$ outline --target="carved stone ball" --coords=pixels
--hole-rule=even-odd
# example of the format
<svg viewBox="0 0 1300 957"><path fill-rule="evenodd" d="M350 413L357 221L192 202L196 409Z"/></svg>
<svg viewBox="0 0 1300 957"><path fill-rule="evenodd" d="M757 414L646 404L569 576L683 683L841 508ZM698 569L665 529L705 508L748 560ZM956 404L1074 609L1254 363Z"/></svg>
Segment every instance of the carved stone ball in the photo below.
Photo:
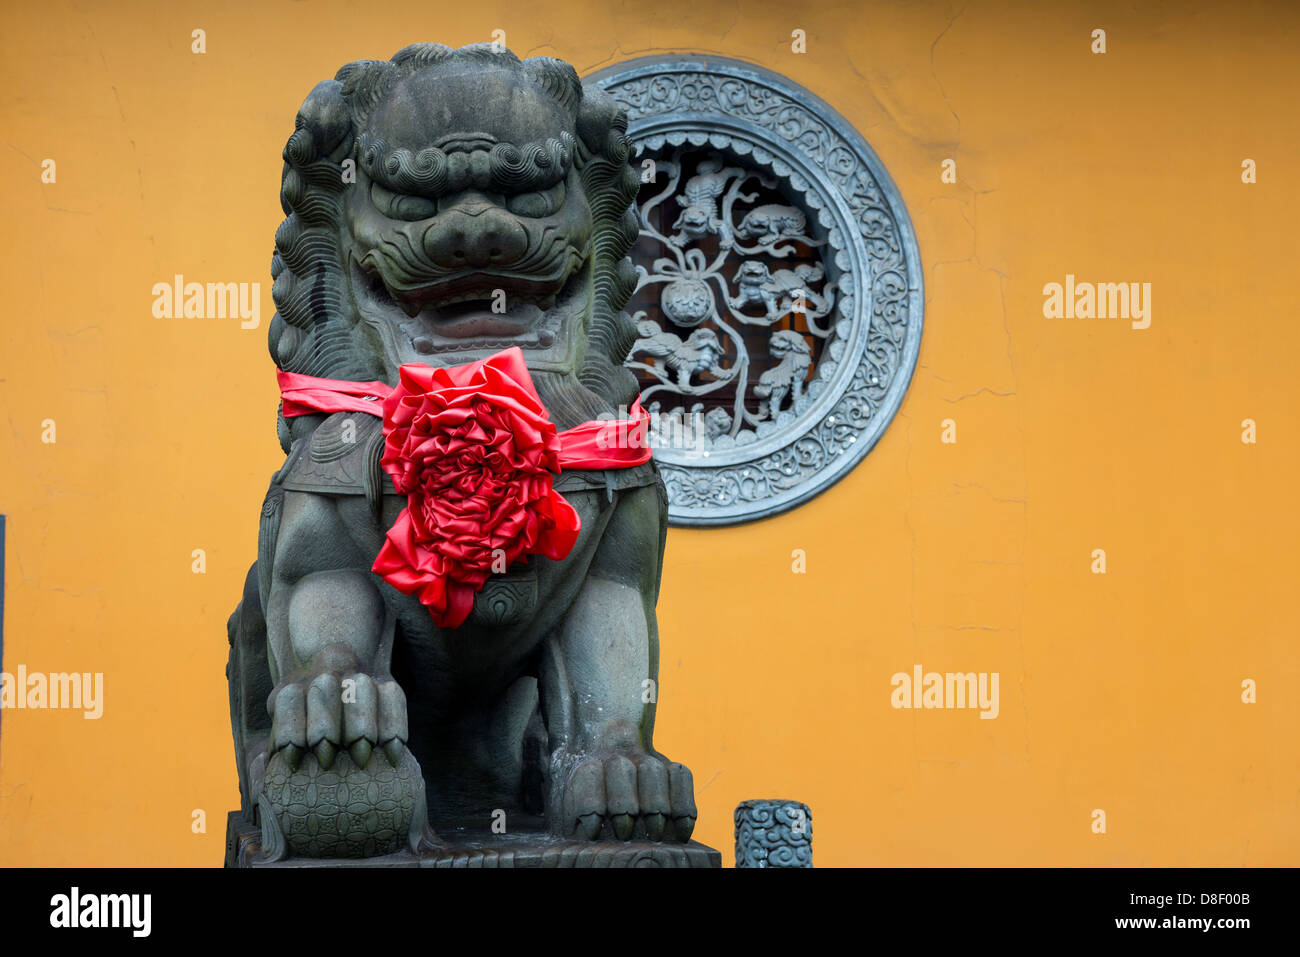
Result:
<svg viewBox="0 0 1300 957"><path fill-rule="evenodd" d="M661 294L661 305L665 315L679 326L686 327L696 326L713 313L714 301L712 292L703 280L689 278L675 280L665 285Z"/></svg>
<svg viewBox="0 0 1300 957"><path fill-rule="evenodd" d="M346 751L340 753L329 770L322 770L312 752L305 755L297 771L291 771L279 752L268 763L263 789L272 806L282 808L278 821L292 855L316 858L352 858L377 856L395 852L406 844L422 781L419 765L411 754L404 750L400 766L393 768L384 754L376 749L364 769L358 768Z"/></svg>

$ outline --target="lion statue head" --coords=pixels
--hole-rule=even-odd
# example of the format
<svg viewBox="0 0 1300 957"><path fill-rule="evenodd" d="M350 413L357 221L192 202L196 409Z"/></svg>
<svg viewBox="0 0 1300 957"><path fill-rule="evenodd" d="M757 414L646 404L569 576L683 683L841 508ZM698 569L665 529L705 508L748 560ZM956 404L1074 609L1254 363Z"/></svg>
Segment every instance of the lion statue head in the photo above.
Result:
<svg viewBox="0 0 1300 957"><path fill-rule="evenodd" d="M269 350L280 369L318 377L395 383L400 364L456 365L518 345L554 422L562 429L629 405L639 391L634 374L622 366L637 332L624 310L637 278L627 254L639 229L632 204L640 183L628 163L627 118L604 91L582 84L570 65L549 57L525 59L487 43L455 49L429 42L405 47L389 61L354 61L314 88L303 103L285 148L281 201L287 217L277 231L272 267L275 316L269 326ZM277 426L286 452L294 434L282 415ZM312 427L295 418L292 429Z"/></svg>

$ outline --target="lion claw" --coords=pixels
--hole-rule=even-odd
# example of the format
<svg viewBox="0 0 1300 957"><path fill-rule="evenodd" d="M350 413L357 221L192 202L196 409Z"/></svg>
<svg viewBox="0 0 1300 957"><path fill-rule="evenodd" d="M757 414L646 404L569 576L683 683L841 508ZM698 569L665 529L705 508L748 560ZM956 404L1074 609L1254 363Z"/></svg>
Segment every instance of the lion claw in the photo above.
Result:
<svg viewBox="0 0 1300 957"><path fill-rule="evenodd" d="M564 786L558 823L563 834L578 840L599 840L607 822L614 838L627 842L640 835L651 841L689 841L697 816L690 771L683 765L670 762L658 755L624 751L617 751L581 761L573 770ZM673 825L671 832L667 825L671 819Z"/></svg>

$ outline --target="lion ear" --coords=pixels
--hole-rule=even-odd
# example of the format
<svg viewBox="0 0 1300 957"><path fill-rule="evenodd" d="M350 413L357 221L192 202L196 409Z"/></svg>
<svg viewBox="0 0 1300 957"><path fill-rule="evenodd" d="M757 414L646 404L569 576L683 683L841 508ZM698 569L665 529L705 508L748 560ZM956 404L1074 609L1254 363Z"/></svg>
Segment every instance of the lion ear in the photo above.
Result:
<svg viewBox="0 0 1300 957"><path fill-rule="evenodd" d="M363 60L346 64L337 71L335 79L341 83L341 93L355 119L359 125L379 101L396 78L398 67L390 61Z"/></svg>
<svg viewBox="0 0 1300 957"><path fill-rule="evenodd" d="M593 84L584 84L582 100L575 125L575 129L588 154L602 156L619 163L626 163L627 143L626 139L627 117L616 101L603 90Z"/></svg>
<svg viewBox="0 0 1300 957"><path fill-rule="evenodd" d="M454 49L443 44L431 42L422 42L406 46L393 55L390 61L401 66L422 67L451 57L456 53Z"/></svg>
<svg viewBox="0 0 1300 957"><path fill-rule="evenodd" d="M330 156L349 136L352 130L351 116L342 93L343 85L335 80L318 83L305 99L295 119L295 132L286 146L287 159L301 166L320 158Z"/></svg>
<svg viewBox="0 0 1300 957"><path fill-rule="evenodd" d="M574 68L564 61L550 57L533 57L522 60L522 66L526 75L545 90L556 102L560 104L572 115L578 115L579 105L584 96L584 88Z"/></svg>

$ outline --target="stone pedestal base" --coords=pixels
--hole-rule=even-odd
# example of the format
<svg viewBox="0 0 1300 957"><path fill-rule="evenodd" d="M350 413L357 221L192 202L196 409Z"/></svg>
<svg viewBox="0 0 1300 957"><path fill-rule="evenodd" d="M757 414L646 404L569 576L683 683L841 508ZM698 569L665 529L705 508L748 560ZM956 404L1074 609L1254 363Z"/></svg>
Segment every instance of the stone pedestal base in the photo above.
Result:
<svg viewBox="0 0 1300 957"><path fill-rule="evenodd" d="M314 859L292 858L277 862L260 862L261 830L247 821L239 810L228 814L225 867L235 868L256 867L498 867L529 868L564 867L721 867L721 852L693 841L687 844L601 841L593 842L563 840L537 828L499 836L486 831L456 830L440 832L438 845L417 855L409 850L371 859Z"/></svg>

